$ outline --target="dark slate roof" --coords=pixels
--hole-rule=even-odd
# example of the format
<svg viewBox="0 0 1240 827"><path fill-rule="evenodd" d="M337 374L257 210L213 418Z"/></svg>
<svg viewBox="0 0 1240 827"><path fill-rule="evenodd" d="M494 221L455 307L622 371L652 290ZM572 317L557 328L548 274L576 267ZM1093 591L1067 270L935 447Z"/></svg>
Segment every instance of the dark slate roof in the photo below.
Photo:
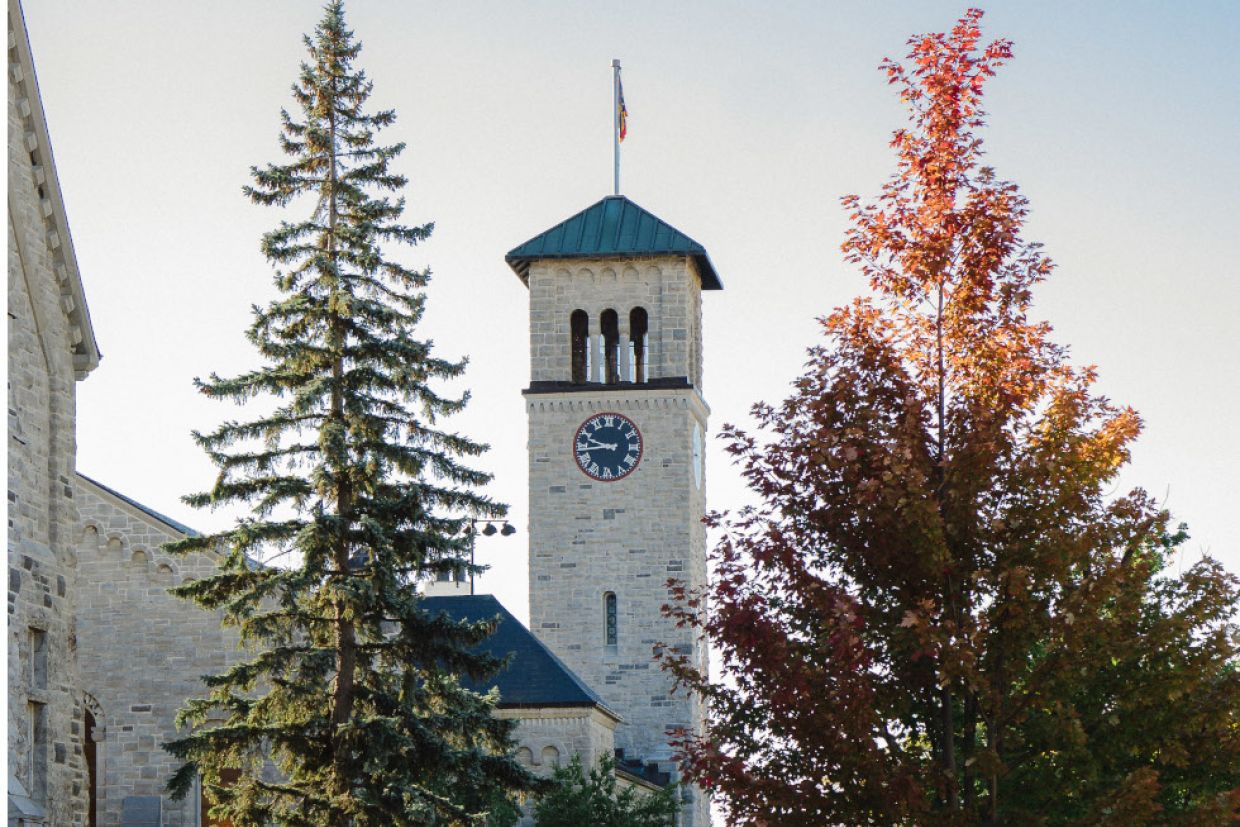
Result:
<svg viewBox="0 0 1240 827"><path fill-rule="evenodd" d="M463 678L462 684L478 692L486 692L493 686L497 686L500 694L499 708L596 706L619 719L585 683L540 641L492 595L425 596L421 603L430 614L447 613L452 619L474 622L500 617L497 631L478 646L482 651L500 658L513 656L505 669L488 680L475 683Z"/></svg>
<svg viewBox="0 0 1240 827"><path fill-rule="evenodd" d="M529 263L538 259L556 259L647 256L654 255L686 255L694 259L702 280L702 290L722 290L722 284L703 246L622 195L609 196L520 245L508 253L505 260L524 282L528 282Z"/></svg>
<svg viewBox="0 0 1240 827"><path fill-rule="evenodd" d="M78 476L90 483L175 530L189 537L197 537L201 536L197 531L152 509L89 477L78 471Z"/></svg>
<svg viewBox="0 0 1240 827"><path fill-rule="evenodd" d="M663 787L671 783L671 774L660 770L656 762L644 762L640 760L627 758L624 750L617 747L614 751L617 773L623 773L634 779L645 782L656 787Z"/></svg>

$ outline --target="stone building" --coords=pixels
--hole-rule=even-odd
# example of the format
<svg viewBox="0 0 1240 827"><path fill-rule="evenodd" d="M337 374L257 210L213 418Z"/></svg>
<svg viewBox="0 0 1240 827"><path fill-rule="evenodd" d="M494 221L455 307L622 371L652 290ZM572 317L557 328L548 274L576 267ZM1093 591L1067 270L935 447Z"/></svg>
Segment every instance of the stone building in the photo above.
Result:
<svg viewBox="0 0 1240 827"><path fill-rule="evenodd" d="M615 729L623 721L601 698L501 604L491 595L461 594L425 597L423 605L429 613L444 613L458 620L477 622L499 618L498 628L479 648L487 653L508 660L508 665L495 677L471 687L482 692L498 688L497 716L519 721L516 733L518 761L537 772L550 773L575 753L585 767L594 766L604 757L616 755ZM616 768L621 783L653 790L671 780L653 764L621 760Z"/></svg>
<svg viewBox="0 0 1240 827"><path fill-rule="evenodd" d="M8 532L8 742L10 822L83 826L87 788L85 711L76 665L77 626L73 610L73 588L79 574L76 547L79 521L74 497L76 385L98 365L99 353L86 304L53 158L21 8L15 0L8 3L8 345L9 349Z"/></svg>
<svg viewBox="0 0 1240 827"><path fill-rule="evenodd" d="M202 554L173 557L160 550L163 544L194 534L193 530L91 479L77 475L75 490L80 519L76 601L78 663L87 720L94 728L96 738L90 746L91 800L97 825L134 825L151 823L165 827L196 827L207 823L204 804L198 791L180 801L171 800L164 787L181 763L162 746L175 735L174 717L186 699L205 694L200 676L222 672L238 652L236 629L223 627L220 616L167 593L169 587L211 574L218 563L214 556Z"/></svg>
<svg viewBox="0 0 1240 827"><path fill-rule="evenodd" d="M614 742L626 757L655 764L674 777L677 771L668 733L678 729L701 732L703 712L695 695L673 692L672 678L654 662L654 647L666 645L705 672L708 652L697 638L665 617L660 609L670 600L669 578L699 589L707 583L704 518L706 498L702 449L709 411L702 393L702 291L723 288L704 247L623 196L602 200L512 250L505 259L529 288L531 383L524 392L529 423L530 629L620 716ZM709 824L709 800L699 788L682 787L681 827Z"/></svg>
<svg viewBox="0 0 1240 827"><path fill-rule="evenodd" d="M8 7L8 369L9 373L8 520L8 789L9 825L45 824L60 827L130 824L194 827L201 822L198 799L172 804L162 794L176 763L161 747L174 733L173 715L186 698L201 691L200 675L221 669L235 648L235 634L221 628L219 619L167 594L169 585L208 572L215 563L206 557L171 559L159 551L161 544L185 535L190 530L76 473L76 385L99 364L100 357L73 248L20 3L10 0Z"/></svg>

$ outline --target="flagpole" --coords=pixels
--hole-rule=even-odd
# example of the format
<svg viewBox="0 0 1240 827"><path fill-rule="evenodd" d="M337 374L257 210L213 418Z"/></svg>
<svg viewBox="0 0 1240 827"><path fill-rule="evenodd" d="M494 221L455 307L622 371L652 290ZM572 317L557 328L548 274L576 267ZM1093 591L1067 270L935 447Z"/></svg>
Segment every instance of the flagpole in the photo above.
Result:
<svg viewBox="0 0 1240 827"><path fill-rule="evenodd" d="M612 63L613 73L613 142L614 164L614 194L618 196L620 192L620 137L619 133L620 125L619 103L620 73L620 59L613 59Z"/></svg>

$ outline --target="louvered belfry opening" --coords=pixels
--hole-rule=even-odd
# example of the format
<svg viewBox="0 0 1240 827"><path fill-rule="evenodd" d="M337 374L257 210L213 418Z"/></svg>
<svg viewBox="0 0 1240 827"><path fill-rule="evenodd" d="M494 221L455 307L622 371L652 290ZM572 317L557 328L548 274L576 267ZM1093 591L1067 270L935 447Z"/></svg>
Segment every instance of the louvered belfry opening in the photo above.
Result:
<svg viewBox="0 0 1240 827"><path fill-rule="evenodd" d="M634 307L630 313L630 331L631 365L630 374L633 382L640 383L646 382L648 377L647 358L648 313L643 307Z"/></svg>
<svg viewBox="0 0 1240 827"><path fill-rule="evenodd" d="M601 313L600 322L604 347L604 370L603 381L608 384L616 384L619 380L619 325L617 312L611 308Z"/></svg>
<svg viewBox="0 0 1240 827"><path fill-rule="evenodd" d="M588 380L588 358L589 324L588 315L586 311L578 309L572 312L570 317L571 355L571 381L576 384L585 384Z"/></svg>

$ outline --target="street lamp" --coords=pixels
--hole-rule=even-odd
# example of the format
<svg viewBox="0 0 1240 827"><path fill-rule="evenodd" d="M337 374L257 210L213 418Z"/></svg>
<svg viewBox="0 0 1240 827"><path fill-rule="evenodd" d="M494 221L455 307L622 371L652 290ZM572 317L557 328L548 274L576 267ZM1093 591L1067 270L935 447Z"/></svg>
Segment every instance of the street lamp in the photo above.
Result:
<svg viewBox="0 0 1240 827"><path fill-rule="evenodd" d="M470 596L475 594L474 571L476 538L478 533L478 526L483 525L481 532L484 536L493 536L498 533L502 536L510 536L516 533L517 529L506 520L498 520L470 518L470 524L466 529L470 537Z"/></svg>

